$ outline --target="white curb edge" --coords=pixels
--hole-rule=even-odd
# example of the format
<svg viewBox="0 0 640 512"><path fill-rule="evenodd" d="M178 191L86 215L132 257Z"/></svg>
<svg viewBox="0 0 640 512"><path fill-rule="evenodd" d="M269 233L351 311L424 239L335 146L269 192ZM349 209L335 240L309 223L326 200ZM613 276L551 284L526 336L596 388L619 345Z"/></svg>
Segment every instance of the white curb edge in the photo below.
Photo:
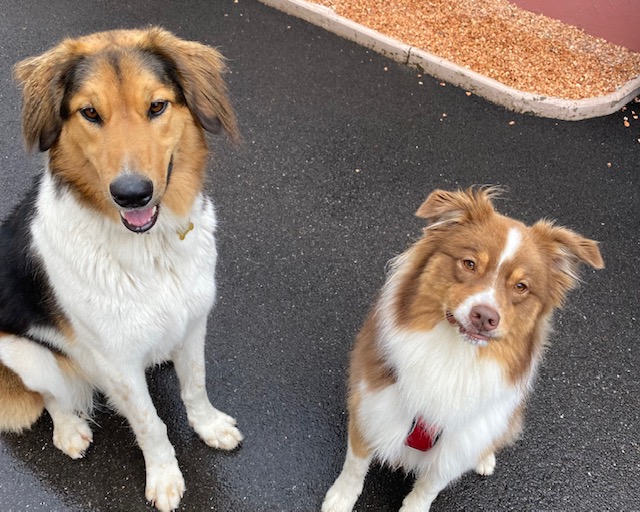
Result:
<svg viewBox="0 0 640 512"><path fill-rule="evenodd" d="M532 114L542 117L573 121L608 115L618 111L640 93L640 75L631 80L614 92L608 95L578 100L571 100L534 94L517 90L492 79L425 51L413 47L377 32L336 14L332 9L302 0L258 0L264 4L304 20L375 51L392 59L420 69L430 75L464 89L515 112Z"/></svg>

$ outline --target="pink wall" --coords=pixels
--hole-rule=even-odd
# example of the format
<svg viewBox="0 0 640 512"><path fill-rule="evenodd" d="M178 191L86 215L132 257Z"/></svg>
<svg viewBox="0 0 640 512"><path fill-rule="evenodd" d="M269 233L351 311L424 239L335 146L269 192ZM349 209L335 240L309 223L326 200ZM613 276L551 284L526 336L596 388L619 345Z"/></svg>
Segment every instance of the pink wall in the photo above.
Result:
<svg viewBox="0 0 640 512"><path fill-rule="evenodd" d="M587 33L628 48L636 52L640 52L640 0L509 0L514 4L521 8L553 18L583 29Z"/></svg>

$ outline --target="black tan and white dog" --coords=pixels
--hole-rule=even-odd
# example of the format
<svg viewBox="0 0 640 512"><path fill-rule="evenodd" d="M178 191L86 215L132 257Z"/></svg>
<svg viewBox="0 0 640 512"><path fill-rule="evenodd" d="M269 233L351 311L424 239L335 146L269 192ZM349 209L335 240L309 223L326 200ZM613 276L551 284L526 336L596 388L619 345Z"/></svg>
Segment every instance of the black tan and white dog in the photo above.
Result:
<svg viewBox="0 0 640 512"><path fill-rule="evenodd" d="M171 359L177 373L190 424L208 446L230 450L243 440L234 419L211 406L205 387L204 346L207 318L215 299L216 219L211 200L202 193L208 151L204 131L217 132L223 129L233 138L238 138L236 123L223 80L224 60L216 50L198 43L182 40L159 28L144 30L112 31L66 40L44 54L18 62L14 74L23 91L23 130L27 145L48 153L46 167L29 194L0 228L0 430L18 432L31 426L45 408L54 422L53 444L72 458L82 457L93 439L89 423L95 389L101 391L130 424L144 455L146 470L146 498L162 511L176 509L186 487L164 424L157 415L145 381L145 367Z"/></svg>
<svg viewBox="0 0 640 512"><path fill-rule="evenodd" d="M374 458L417 475L413 490L404 500L401 512L425 512L441 490L471 468L486 476L494 471L496 451L517 438L521 427L524 403L531 388L548 334L553 311L563 303L567 293L577 282L578 266L583 263L599 269L605 266L596 242L543 219L530 227L495 212L492 199L499 191L491 188L451 192L439 190L432 193L416 213L431 223L417 243L393 261L389 278L357 338L350 364L348 448L342 472L327 494L322 507L323 512L350 512L358 497L371 462Z"/></svg>

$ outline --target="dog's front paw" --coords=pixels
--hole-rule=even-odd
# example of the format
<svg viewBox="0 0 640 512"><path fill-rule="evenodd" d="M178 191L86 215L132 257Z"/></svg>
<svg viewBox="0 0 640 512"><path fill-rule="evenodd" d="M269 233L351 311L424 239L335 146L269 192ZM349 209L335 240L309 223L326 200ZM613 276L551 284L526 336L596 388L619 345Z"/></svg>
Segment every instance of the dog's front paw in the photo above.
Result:
<svg viewBox="0 0 640 512"><path fill-rule="evenodd" d="M354 497L353 489L344 489L342 485L337 481L328 491L322 504L321 512L351 512L358 498L357 493Z"/></svg>
<svg viewBox="0 0 640 512"><path fill-rule="evenodd" d="M151 465L147 467L146 476L146 489L145 493L146 499L154 505L160 512L167 512L177 509L185 490L185 483L181 472L175 460L168 463Z"/></svg>
<svg viewBox="0 0 640 512"><path fill-rule="evenodd" d="M486 456L481 459L478 463L475 469L476 473L483 476L489 476L493 474L496 464L496 458L493 452Z"/></svg>
<svg viewBox="0 0 640 512"><path fill-rule="evenodd" d="M83 457L87 449L93 440L92 432L87 421L73 414L65 414L56 415L54 421L53 441L54 445L64 453L73 459L78 459Z"/></svg>
<svg viewBox="0 0 640 512"><path fill-rule="evenodd" d="M243 436L236 426L236 420L230 416L216 410L210 414L206 420L192 421L191 425L201 438L208 446L225 450L232 450L238 446L243 439Z"/></svg>
<svg viewBox="0 0 640 512"><path fill-rule="evenodd" d="M429 496L422 496L415 492L411 492L410 494L406 496L399 511L400 512L427 512L430 510L431 504L435 498L435 495Z"/></svg>

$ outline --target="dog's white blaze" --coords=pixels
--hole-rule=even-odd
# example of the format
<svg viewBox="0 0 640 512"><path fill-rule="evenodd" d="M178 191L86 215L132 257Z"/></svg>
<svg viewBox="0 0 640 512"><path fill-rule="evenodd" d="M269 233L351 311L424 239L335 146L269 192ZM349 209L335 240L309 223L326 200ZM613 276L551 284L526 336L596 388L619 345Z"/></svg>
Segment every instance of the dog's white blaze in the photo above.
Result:
<svg viewBox="0 0 640 512"><path fill-rule="evenodd" d="M496 297L496 290L500 267L506 262L513 258L521 245L522 241L522 235L519 229L515 228L511 228L508 233L506 242L499 257L492 284L487 288L466 298L453 312L456 319L467 327L471 311L474 306L482 304L493 308L498 311L500 310Z"/></svg>
<svg viewBox="0 0 640 512"><path fill-rule="evenodd" d="M522 241L522 235L519 229L515 228L511 228L508 233L507 240L504 248L501 254L499 259L498 268L504 264L508 260L512 259L520 246Z"/></svg>

